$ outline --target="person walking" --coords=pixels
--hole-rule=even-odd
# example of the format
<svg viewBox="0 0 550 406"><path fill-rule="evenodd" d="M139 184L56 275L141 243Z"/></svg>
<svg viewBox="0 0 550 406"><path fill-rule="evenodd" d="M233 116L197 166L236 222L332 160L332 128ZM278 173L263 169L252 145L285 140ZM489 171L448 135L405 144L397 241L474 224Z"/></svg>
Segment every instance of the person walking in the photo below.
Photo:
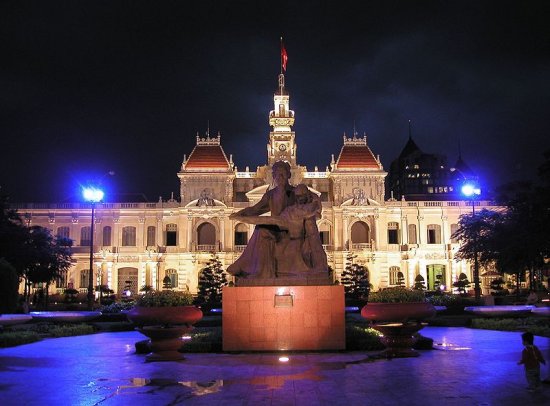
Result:
<svg viewBox="0 0 550 406"><path fill-rule="evenodd" d="M534 338L533 333L527 332L522 334L522 339L524 347L521 359L518 363L518 365L524 365L526 378L528 385L528 391L534 391L541 386L540 371L540 364L546 364L541 352L538 347L534 343Z"/></svg>

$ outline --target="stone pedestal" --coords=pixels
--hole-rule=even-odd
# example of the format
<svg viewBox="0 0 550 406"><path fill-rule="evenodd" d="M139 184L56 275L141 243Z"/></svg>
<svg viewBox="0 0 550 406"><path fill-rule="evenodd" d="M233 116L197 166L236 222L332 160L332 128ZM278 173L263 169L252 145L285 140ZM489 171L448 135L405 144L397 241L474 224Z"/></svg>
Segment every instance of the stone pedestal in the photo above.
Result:
<svg viewBox="0 0 550 406"><path fill-rule="evenodd" d="M345 350L345 329L344 290L342 285L318 286L263 286L223 287L223 351L273 351L296 350Z"/></svg>

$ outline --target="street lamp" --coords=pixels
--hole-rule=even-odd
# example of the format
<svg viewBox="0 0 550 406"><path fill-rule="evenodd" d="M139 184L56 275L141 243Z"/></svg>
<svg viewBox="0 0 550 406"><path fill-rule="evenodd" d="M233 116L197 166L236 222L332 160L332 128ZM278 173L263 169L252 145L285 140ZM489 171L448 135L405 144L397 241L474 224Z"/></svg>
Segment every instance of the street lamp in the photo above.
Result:
<svg viewBox="0 0 550 406"><path fill-rule="evenodd" d="M475 199L479 197L481 193L481 190L477 181L473 180L466 180L461 189L463 195L470 199L472 206L472 220L475 221ZM481 293L479 275L479 265L477 247L477 236L474 232L474 239L473 243L474 251L474 270L473 274L474 284L474 290L476 302L480 300Z"/></svg>
<svg viewBox="0 0 550 406"><path fill-rule="evenodd" d="M83 196L86 201L90 202L91 206L91 217L90 240L89 268L89 277L88 284L87 301L88 309L93 311L94 295L93 260L94 229L94 224L95 204L103 199L104 195L103 191L97 188L89 187L83 189Z"/></svg>

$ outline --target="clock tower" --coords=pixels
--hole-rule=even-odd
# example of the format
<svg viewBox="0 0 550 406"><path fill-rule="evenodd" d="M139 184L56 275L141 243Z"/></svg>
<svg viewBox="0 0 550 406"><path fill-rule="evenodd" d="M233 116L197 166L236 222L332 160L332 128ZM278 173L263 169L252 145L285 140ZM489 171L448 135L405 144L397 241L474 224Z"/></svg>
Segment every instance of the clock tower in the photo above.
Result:
<svg viewBox="0 0 550 406"><path fill-rule="evenodd" d="M280 73L278 79L278 89L274 95L274 110L270 111L269 116L269 123L272 128L269 137L269 144L267 145L268 165L270 166L275 162L281 160L288 161L292 168L296 166L296 157L297 147L295 143L295 134L292 128L295 119L294 111L289 109L289 95L285 88L284 74Z"/></svg>

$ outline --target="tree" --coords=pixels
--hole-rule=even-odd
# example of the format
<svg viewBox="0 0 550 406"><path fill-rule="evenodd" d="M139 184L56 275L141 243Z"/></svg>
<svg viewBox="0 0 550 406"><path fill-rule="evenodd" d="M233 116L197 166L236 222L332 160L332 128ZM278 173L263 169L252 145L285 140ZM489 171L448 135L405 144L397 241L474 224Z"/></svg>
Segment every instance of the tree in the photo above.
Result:
<svg viewBox="0 0 550 406"><path fill-rule="evenodd" d="M211 253L211 257L205 267L200 271L198 282L198 295L197 302L200 304L205 304L210 305L221 302L222 296L222 288L228 284L226 274L218 257L215 253Z"/></svg>
<svg viewBox="0 0 550 406"><path fill-rule="evenodd" d="M72 240L58 236L53 236L50 230L46 228L38 226L28 227L28 238L25 245L26 260L22 269L22 277L28 284L39 283L44 283L46 286L46 307L48 302L48 292L50 283L61 276L69 270L72 265L71 258L71 252Z"/></svg>
<svg viewBox="0 0 550 406"><path fill-rule="evenodd" d="M490 282L490 287L493 292L495 296L501 295L504 291L504 287L502 286L506 283L505 282L502 278L498 278L493 280Z"/></svg>
<svg viewBox="0 0 550 406"><path fill-rule="evenodd" d="M349 252L346 258L347 263L345 269L341 275L341 282L344 287L345 295L347 299L363 300L367 300L370 290L369 273L367 267L353 262L356 256Z"/></svg>
<svg viewBox="0 0 550 406"><path fill-rule="evenodd" d="M415 277L415 283L413 288L416 290L426 290L425 280L423 276L419 274Z"/></svg>
<svg viewBox="0 0 550 406"><path fill-rule="evenodd" d="M17 212L9 208L8 198L3 195L0 199L0 258L2 258L14 268L19 279L25 282L24 296L27 301L30 294L28 288L31 283L45 283L47 288L53 280L59 277L71 267L71 252L72 240L52 235L49 229L37 226L27 227ZM14 287L16 293L18 287Z"/></svg>
<svg viewBox="0 0 550 406"><path fill-rule="evenodd" d="M506 184L498 189L498 202L507 209L498 212L486 210L482 210L474 215L463 215L460 220L458 230L452 235L463 243L455 256L457 260L464 259L472 261L477 257L479 263L487 266L494 265L498 272L502 274L506 273L514 275L517 283L515 294L519 295L519 284L528 271L530 287L536 289L542 280L542 272L545 266L545 262L550 256L550 209L550 149L544 153L545 161L538 169L539 183L517 182Z"/></svg>
<svg viewBox="0 0 550 406"><path fill-rule="evenodd" d="M397 274L397 278L396 285L398 287L404 287L405 285L405 280L403 272L399 271Z"/></svg>
<svg viewBox="0 0 550 406"><path fill-rule="evenodd" d="M15 313L17 307L18 293L19 278L14 267L4 259L0 257L0 313Z"/></svg>
<svg viewBox="0 0 550 406"><path fill-rule="evenodd" d="M485 209L471 214L464 214L460 217L457 231L451 236L459 241L461 245L455 256L455 260L467 260L475 264L474 273L474 281L476 295L476 299L479 299L480 292L479 269L476 264L486 266L494 264L502 250L498 243L497 232L505 220L505 214L498 211Z"/></svg>
<svg viewBox="0 0 550 406"><path fill-rule="evenodd" d="M458 291L461 295L465 295L466 294L466 290L471 284L467 277L467 275L463 273L460 273L460 274L457 281L453 283L453 285Z"/></svg>

